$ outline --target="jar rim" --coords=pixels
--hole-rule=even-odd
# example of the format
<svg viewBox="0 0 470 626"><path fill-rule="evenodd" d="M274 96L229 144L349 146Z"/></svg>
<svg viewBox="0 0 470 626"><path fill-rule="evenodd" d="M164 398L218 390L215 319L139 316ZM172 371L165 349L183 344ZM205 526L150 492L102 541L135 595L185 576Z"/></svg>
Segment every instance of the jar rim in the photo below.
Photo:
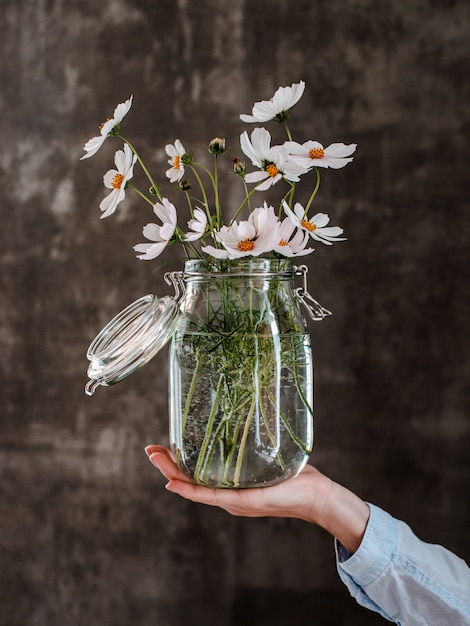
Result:
<svg viewBox="0 0 470 626"><path fill-rule="evenodd" d="M257 258L223 259L213 259L207 258L186 260L184 266L184 277L188 277L214 274L218 276L241 276L245 275L258 276L282 276L291 277L297 269L290 258L275 259Z"/></svg>

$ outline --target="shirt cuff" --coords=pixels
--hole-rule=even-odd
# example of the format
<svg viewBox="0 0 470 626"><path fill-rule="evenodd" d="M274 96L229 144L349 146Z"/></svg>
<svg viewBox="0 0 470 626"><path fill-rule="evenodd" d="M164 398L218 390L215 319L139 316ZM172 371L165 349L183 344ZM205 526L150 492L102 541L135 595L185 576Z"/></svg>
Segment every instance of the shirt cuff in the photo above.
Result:
<svg viewBox="0 0 470 626"><path fill-rule="evenodd" d="M374 505L368 503L370 515L363 539L357 551L351 555L338 540L334 540L337 558L338 568L353 579L355 583L364 588L375 580L388 566L397 547L398 541L398 521L386 512Z"/></svg>

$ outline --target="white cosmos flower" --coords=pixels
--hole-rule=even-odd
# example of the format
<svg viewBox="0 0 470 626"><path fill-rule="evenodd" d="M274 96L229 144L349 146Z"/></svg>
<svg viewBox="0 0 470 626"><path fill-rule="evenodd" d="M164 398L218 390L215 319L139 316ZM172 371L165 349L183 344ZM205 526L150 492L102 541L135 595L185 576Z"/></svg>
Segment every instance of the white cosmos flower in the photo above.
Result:
<svg viewBox="0 0 470 626"><path fill-rule="evenodd" d="M249 183L263 181L255 187L258 191L264 191L276 183L283 178L293 182L299 181L299 176L307 172L307 169L290 160L286 146L270 146L271 140L271 134L264 128L255 128L251 134L251 141L246 131L240 136L240 141L241 149L261 171L250 173L245 175L245 181Z"/></svg>
<svg viewBox="0 0 470 626"><path fill-rule="evenodd" d="M112 190L102 201L99 206L102 212L101 219L105 218L114 213L119 203L125 199L125 189L127 182L133 177L133 168L137 159L128 145L124 143L124 150L118 150L115 154L114 161L117 169L111 169L107 171L103 178L104 185L108 188Z"/></svg>
<svg viewBox="0 0 470 626"><path fill-rule="evenodd" d="M145 243L134 245L134 251L142 253L136 256L142 260L150 260L159 256L170 240L172 238L176 228L177 220L176 208L167 198L163 198L161 203L156 203L153 208L155 214L162 222L162 227L152 222L143 227L143 235L154 243Z"/></svg>
<svg viewBox="0 0 470 626"><path fill-rule="evenodd" d="M357 144L332 143L328 147L324 148L322 144L316 141L310 140L301 145L296 142L286 142L285 144L291 159L300 165L308 169L315 167L320 167L338 169L343 167L353 160L353 158L347 158L355 152Z"/></svg>
<svg viewBox="0 0 470 626"><path fill-rule="evenodd" d="M207 218L206 214L203 210L199 208L194 208L194 218L188 221L188 228L193 232L190 232L185 235L185 240L190 241L194 241L200 239L204 234L207 224Z"/></svg>
<svg viewBox="0 0 470 626"><path fill-rule="evenodd" d="M289 87L279 87L272 98L268 101L262 101L255 103L252 109L252 115L241 114L240 119L245 122L250 123L262 123L274 119L280 122L284 121L287 117L288 110L297 103L303 94L305 86L304 80L298 83L294 83Z"/></svg>
<svg viewBox="0 0 470 626"><path fill-rule="evenodd" d="M339 236L343 233L343 229L339 227L326 227L330 220L329 215L322 213L317 213L309 220L305 214L305 208L299 203L294 204L294 211L291 210L284 200L283 205L284 210L297 227L310 234L312 238L327 245L331 245L336 241L343 241L346 239Z"/></svg>
<svg viewBox="0 0 470 626"><path fill-rule="evenodd" d="M131 94L130 98L123 103L117 105L113 113L113 117L109 119L100 126L100 135L92 138L85 144L84 149L87 154L83 155L80 160L88 158L92 156L97 152L113 130L122 120L131 108L133 96Z"/></svg>
<svg viewBox="0 0 470 626"><path fill-rule="evenodd" d="M275 252L287 257L302 256L312 253L315 249L306 247L309 240L309 234L301 229L299 229L290 217L286 217L280 224L278 235L279 239L274 249Z"/></svg>
<svg viewBox="0 0 470 626"><path fill-rule="evenodd" d="M248 256L258 256L264 253L272 251L278 240L278 236L279 222L274 213L274 209L266 205L262 208L255 209L246 221L234 222L230 227L224 226L214 235L218 242L224 246L225 251L216 249L210 246L202 248L203 251L219 258L226 258L233 259Z"/></svg>
<svg viewBox="0 0 470 626"><path fill-rule="evenodd" d="M167 144L165 147L165 152L171 158L167 161L172 167L166 171L166 175L170 180L170 182L179 182L183 176L185 169L181 159L186 153L185 149L180 140L176 139L174 144Z"/></svg>

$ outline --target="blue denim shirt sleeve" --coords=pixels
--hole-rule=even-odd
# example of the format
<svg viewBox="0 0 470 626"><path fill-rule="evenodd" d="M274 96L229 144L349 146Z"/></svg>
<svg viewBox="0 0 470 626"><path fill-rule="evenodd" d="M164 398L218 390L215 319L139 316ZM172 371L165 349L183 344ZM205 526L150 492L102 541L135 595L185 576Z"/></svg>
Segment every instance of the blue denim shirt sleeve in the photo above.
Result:
<svg viewBox="0 0 470 626"><path fill-rule="evenodd" d="M464 561L441 546L424 542L417 538L408 526L374 505L369 504L370 518L361 545L354 554L350 553L336 540L337 569L340 577L358 603L381 614L384 618L401 626L436 626L441 625L470 626L470 569Z"/></svg>

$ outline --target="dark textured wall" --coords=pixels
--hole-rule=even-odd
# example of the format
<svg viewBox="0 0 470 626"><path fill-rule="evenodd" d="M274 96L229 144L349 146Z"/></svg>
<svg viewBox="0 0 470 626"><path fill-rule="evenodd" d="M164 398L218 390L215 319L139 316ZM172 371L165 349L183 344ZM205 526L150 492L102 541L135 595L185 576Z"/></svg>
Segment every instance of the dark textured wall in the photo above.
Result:
<svg viewBox="0 0 470 626"><path fill-rule="evenodd" d="M335 315L311 328L316 364L316 445L311 461L325 472L412 525L425 540L442 543L469 559L469 253L470 223L468 188L469 4L464 0L411 0L402 3L382 0L248 1L188 0L0 0L1 355L0 508L0 624L7 626L128 626L202 624L232 625L337 624L377 624L383 621L357 606L336 577L331 539L318 528L292 520L244 520L181 500L163 489L164 481L149 464L142 449L148 443L167 442L166 354L117 387L101 389L92 400L84 395L87 345L103 324L128 303L147 292L169 293L154 265L137 261L132 250L151 215L134 197L115 216L100 222L98 206L104 192L101 181L117 146L106 146L91 161L79 162L83 145L117 103L134 94L134 104L124 128L164 181L164 144L178 138L196 150L220 134L236 149L242 128L237 116L281 86L304 78L308 87L291 120L298 137L359 143L354 163L337 172L325 172L317 206L345 228L348 242L319 250L309 260L311 290ZM163 258L169 268L179 269L182 263L168 251Z"/></svg>

